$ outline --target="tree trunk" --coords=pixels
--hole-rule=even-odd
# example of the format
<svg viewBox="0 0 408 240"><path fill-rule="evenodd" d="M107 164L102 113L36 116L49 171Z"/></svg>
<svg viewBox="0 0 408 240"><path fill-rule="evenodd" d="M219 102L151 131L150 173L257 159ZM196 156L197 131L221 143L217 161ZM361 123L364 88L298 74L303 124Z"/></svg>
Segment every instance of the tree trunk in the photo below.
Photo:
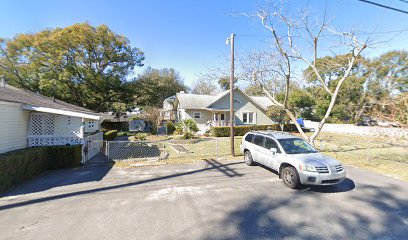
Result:
<svg viewBox="0 0 408 240"><path fill-rule="evenodd" d="M276 100L262 84L260 84L260 86L262 89L264 93L273 103L282 108L290 119L295 125L300 134L301 134L302 138L309 142L309 137L305 134L303 130L297 121L294 115L289 109L285 108L282 104L277 101Z"/></svg>

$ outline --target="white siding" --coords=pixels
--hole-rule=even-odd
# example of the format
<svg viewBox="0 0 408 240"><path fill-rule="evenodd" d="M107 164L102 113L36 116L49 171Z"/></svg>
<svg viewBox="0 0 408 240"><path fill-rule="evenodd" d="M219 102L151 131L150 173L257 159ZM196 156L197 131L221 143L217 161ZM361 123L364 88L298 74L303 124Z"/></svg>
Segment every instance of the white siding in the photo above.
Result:
<svg viewBox="0 0 408 240"><path fill-rule="evenodd" d="M18 149L27 147L27 132L29 115L29 111L23 110L22 108L22 104L6 102L0 101L0 153L2 153Z"/></svg>
<svg viewBox="0 0 408 240"><path fill-rule="evenodd" d="M245 96L239 92L235 91L234 99L236 100L234 103L235 113L235 117L236 125L243 125L243 113L248 112L254 112L254 124L259 125L269 125L274 124L273 120L266 115L265 112L255 105ZM229 109L230 102L229 100L229 96L228 94L222 98L217 102L209 107L217 109Z"/></svg>
<svg viewBox="0 0 408 240"><path fill-rule="evenodd" d="M204 129L207 123L207 122L212 120L212 113L206 110L190 110L190 109L183 112L185 113L184 120L187 119L194 119L197 123L198 128L200 129ZM201 118L197 119L194 118L192 114L196 112L198 112L201 114Z"/></svg>

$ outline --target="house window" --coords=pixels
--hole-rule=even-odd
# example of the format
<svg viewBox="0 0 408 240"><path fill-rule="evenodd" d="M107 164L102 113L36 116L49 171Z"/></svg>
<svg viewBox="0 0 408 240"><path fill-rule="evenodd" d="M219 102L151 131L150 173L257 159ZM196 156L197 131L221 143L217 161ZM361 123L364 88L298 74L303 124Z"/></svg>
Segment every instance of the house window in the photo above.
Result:
<svg viewBox="0 0 408 240"><path fill-rule="evenodd" d="M243 122L247 124L253 124L254 122L254 114L253 112L249 112L247 113L243 113Z"/></svg>
<svg viewBox="0 0 408 240"><path fill-rule="evenodd" d="M200 119L201 117L201 112L193 112L193 118L196 119Z"/></svg>
<svg viewBox="0 0 408 240"><path fill-rule="evenodd" d="M223 113L220 114L220 119L221 121L225 120L225 114Z"/></svg>

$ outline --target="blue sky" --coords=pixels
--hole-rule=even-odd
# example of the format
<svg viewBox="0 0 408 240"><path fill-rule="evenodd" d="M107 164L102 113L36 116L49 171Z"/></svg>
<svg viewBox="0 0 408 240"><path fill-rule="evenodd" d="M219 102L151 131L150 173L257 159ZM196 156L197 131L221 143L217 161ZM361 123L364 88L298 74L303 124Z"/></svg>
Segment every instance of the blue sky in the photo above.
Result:
<svg viewBox="0 0 408 240"><path fill-rule="evenodd" d="M78 22L88 22L93 25L106 24L114 31L129 38L133 46L142 49L146 55L145 65L155 68L172 67L179 71L190 86L208 66L213 66L224 62L229 53L229 47L225 45L225 39L233 32L239 35L264 35L265 31L259 23L244 17L232 17L230 13L235 12L252 12L256 10L258 1L209 0L171 1L162 0L130 1L119 0L115 1L86 1L82 0L58 1L45 1L0 0L0 37L10 38L19 33L32 33L48 28L68 26ZM370 32L374 30L385 31L408 28L408 15L383 9L354 0L328 0L328 16L335 16L333 24L340 28L358 27L363 31ZM388 50L408 50L408 31L402 33L389 42L378 46L365 54L375 56ZM244 52L261 46L260 38L248 36L238 36L236 40L236 48L238 52ZM308 4L318 13L323 11L325 0L290 0L293 6ZM408 4L397 0L375 0L379 2L408 10ZM388 34L385 38L395 35Z"/></svg>

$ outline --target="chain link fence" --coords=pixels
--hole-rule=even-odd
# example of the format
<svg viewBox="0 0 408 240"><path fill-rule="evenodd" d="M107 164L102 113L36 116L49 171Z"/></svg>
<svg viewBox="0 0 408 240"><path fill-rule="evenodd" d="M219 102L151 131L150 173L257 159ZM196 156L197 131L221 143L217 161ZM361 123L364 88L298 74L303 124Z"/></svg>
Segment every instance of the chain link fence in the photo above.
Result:
<svg viewBox="0 0 408 240"><path fill-rule="evenodd" d="M202 139L176 140L172 139L168 140L152 142L140 141L108 141L106 144L106 154L110 160L117 161L141 161L145 160L166 161L190 161L208 159L213 159L226 158L231 156L231 152L230 147L231 143L229 138L200 138ZM242 155L239 148L241 141L241 137L237 137L235 140L235 155L238 156Z"/></svg>
<svg viewBox="0 0 408 240"><path fill-rule="evenodd" d="M107 142L106 149L107 155L110 160L119 161L142 161L183 162L189 162L197 160L212 159L231 159L230 144L230 138L205 138L185 140L179 139L170 139L154 141L142 141L138 142L124 141L111 141ZM344 163L359 166L365 165L386 167L392 165L393 169L400 167L408 167L408 139L404 138L398 138L374 136L366 136L347 134L333 134L323 133L315 142L315 147L320 151L338 159ZM235 155L237 159L242 159L242 153L240 153L240 146L242 137L236 137L234 146L235 148Z"/></svg>
<svg viewBox="0 0 408 240"><path fill-rule="evenodd" d="M356 161L376 162L386 161L402 163L408 165L408 138L398 138L386 136L363 136L348 134L324 134L315 142L315 146L321 151L331 154L340 159L346 157L352 158Z"/></svg>
<svg viewBox="0 0 408 240"><path fill-rule="evenodd" d="M187 160L218 159L223 158L231 158L231 142L229 138L201 138L203 139L183 140L170 140L166 142L169 151L169 160L178 160L180 161ZM235 155L238 156L242 155L240 151L239 147L241 143L241 138L239 137L234 140Z"/></svg>
<svg viewBox="0 0 408 240"><path fill-rule="evenodd" d="M156 143L152 142L136 141L137 142L129 141L108 141L106 148L107 155L109 159L115 161L117 160L126 161L155 160L162 160L167 158L168 154L163 143L157 142Z"/></svg>

